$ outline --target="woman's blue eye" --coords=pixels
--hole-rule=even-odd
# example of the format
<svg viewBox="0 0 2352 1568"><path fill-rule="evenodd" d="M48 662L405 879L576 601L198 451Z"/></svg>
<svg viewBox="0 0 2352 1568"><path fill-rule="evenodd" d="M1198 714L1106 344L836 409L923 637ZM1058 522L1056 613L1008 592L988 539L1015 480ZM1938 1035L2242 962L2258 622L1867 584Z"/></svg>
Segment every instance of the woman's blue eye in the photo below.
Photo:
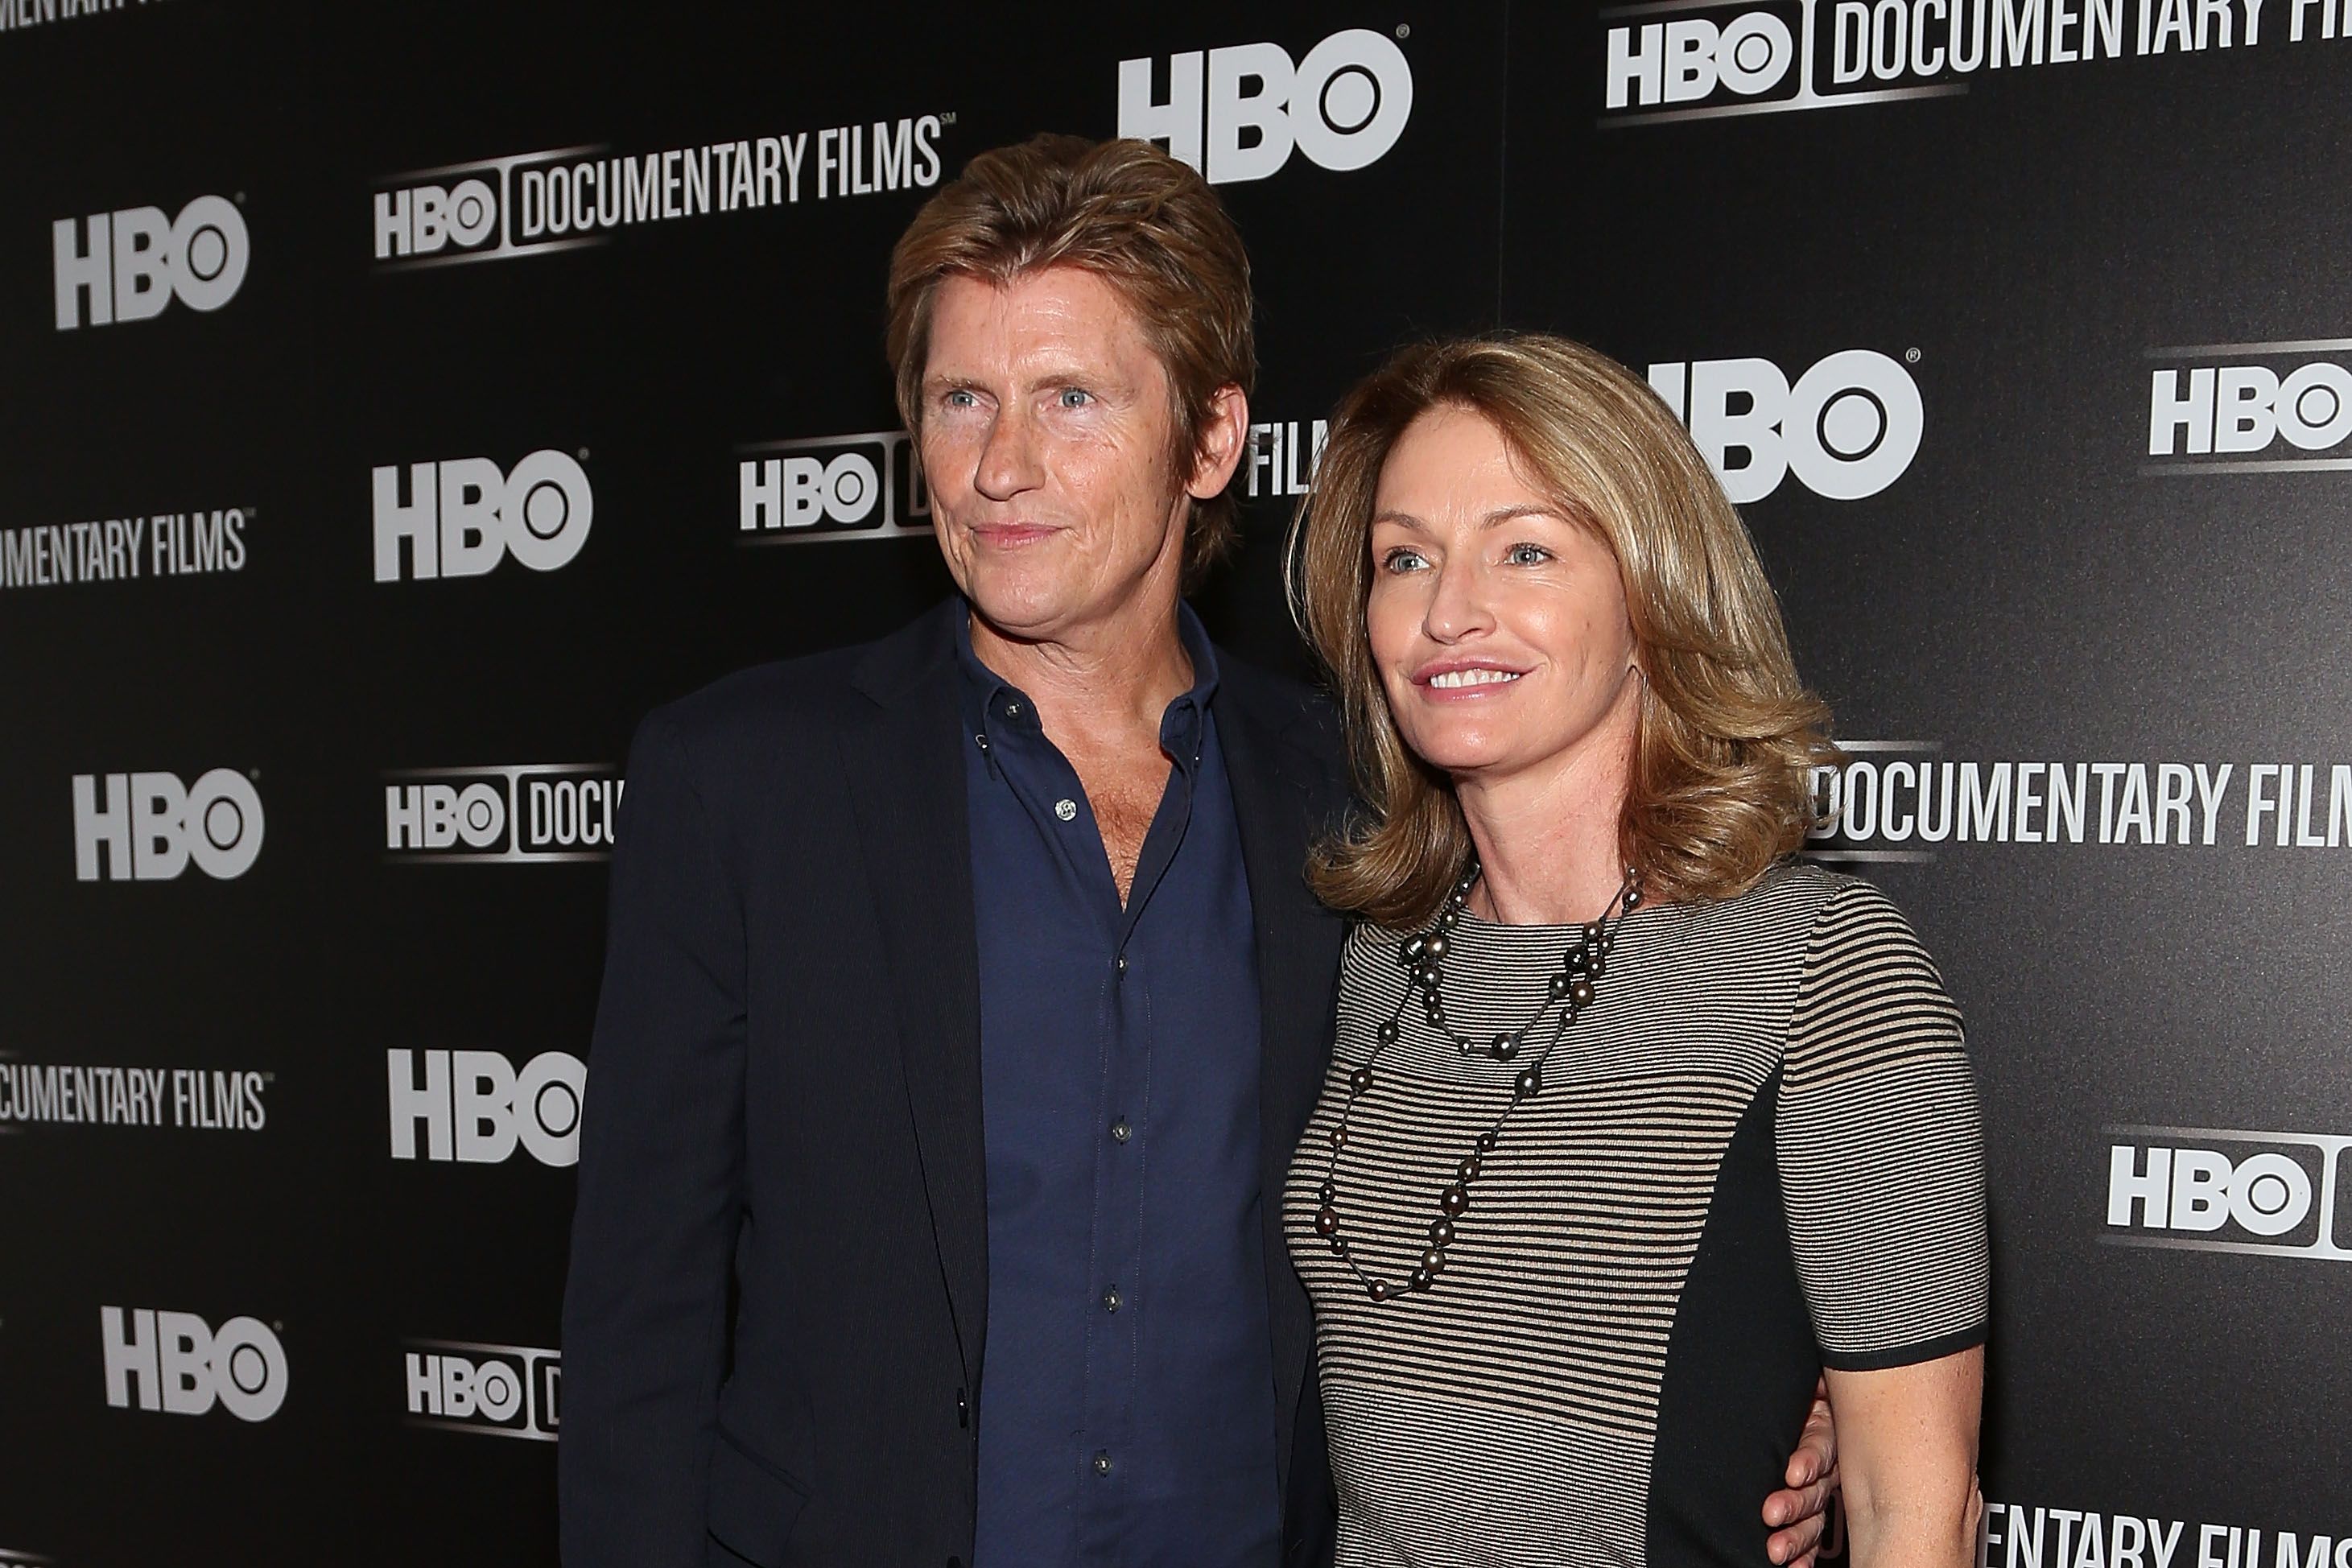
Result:
<svg viewBox="0 0 2352 1568"><path fill-rule="evenodd" d="M1513 564L1532 565L1540 564L1550 559L1550 552L1538 545L1523 542L1511 547L1506 557Z"/></svg>
<svg viewBox="0 0 2352 1568"><path fill-rule="evenodd" d="M959 389L949 393L945 400L950 406L961 407L972 406L977 402L971 391Z"/></svg>
<svg viewBox="0 0 2352 1568"><path fill-rule="evenodd" d="M1416 551L1401 548L1390 552L1382 560L1383 568L1393 573L1414 570L1424 564L1423 557Z"/></svg>

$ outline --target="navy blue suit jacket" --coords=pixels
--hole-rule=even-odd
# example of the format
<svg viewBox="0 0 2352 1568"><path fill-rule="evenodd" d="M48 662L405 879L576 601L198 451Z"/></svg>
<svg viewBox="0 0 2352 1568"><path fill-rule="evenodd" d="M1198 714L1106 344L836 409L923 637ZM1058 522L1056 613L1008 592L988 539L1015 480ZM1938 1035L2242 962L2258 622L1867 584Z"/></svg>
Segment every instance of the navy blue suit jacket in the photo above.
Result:
<svg viewBox="0 0 2352 1568"><path fill-rule="evenodd" d="M952 627L962 603L951 601L881 642L744 671L648 716L635 741L612 882L608 953L591 1056L562 1337L565 1384L559 1458L562 1556L569 1568L969 1563L987 1277L976 951ZM1311 1363L1310 1313L1281 1236L1278 1194L1327 1063L1341 921L1314 901L1301 876L1309 840L1344 808L1347 783L1335 721L1313 694L1223 655L1217 709L1255 916L1263 1047L1261 1179L1286 1505L1286 1562L1314 1563L1328 1552L1333 1505Z"/></svg>

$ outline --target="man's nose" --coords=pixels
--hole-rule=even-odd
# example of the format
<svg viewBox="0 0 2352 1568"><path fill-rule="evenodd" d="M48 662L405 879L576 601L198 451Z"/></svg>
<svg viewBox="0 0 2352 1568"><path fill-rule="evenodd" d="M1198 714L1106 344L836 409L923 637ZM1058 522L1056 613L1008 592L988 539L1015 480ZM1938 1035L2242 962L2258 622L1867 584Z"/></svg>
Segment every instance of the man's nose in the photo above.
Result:
<svg viewBox="0 0 2352 1568"><path fill-rule="evenodd" d="M1001 408L991 424L989 433L980 455L974 483L976 490L992 500L1007 500L1038 485L1043 476L1037 455L1034 426L1025 411L1017 405Z"/></svg>

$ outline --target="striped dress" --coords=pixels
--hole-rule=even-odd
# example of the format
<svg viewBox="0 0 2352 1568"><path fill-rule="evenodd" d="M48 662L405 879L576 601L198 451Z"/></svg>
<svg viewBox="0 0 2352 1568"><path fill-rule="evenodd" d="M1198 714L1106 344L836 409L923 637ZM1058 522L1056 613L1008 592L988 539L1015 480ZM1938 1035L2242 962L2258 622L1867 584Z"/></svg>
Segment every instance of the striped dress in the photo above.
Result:
<svg viewBox="0 0 2352 1568"><path fill-rule="evenodd" d="M1318 1372L1340 1504L1340 1565L1764 1563L1762 1506L1793 1446L1820 1368L1878 1369L1937 1358L1983 1342L1989 1282L1980 1131L1958 1015L1907 922L1869 883L1790 865L1734 900L1639 909L1621 924L1597 996L1549 1056L1539 1095L1511 1112L1482 1167L1434 1289L1377 1304L1313 1225L1350 1070L1365 1062L1407 986L1393 932L1360 927L1343 957L1335 1061L1286 1185L1284 1225L1317 1312ZM1456 1165L1511 1097L1513 1077L1550 1033L1548 1021L1516 1064L1461 1056L1414 1005L1356 1105L1335 1175L1341 1233L1369 1276L1404 1281ZM1576 928L1501 926L1464 915L1444 966L1443 994L1451 1027L1475 1039L1524 1025Z"/></svg>

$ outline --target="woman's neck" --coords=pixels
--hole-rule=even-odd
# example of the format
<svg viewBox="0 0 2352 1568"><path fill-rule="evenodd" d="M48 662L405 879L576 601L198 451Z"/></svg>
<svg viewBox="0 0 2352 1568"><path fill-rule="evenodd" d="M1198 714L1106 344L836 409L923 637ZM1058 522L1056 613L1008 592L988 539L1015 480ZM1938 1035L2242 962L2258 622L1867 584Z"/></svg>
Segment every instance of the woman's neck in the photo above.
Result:
<svg viewBox="0 0 2352 1568"><path fill-rule="evenodd" d="M1455 790L1478 856L1480 878L1468 900L1472 912L1504 924L1575 924L1598 919L1608 910L1626 881L1621 830L1632 774L1633 726L1611 724L1545 771L1495 780L1459 780Z"/></svg>

